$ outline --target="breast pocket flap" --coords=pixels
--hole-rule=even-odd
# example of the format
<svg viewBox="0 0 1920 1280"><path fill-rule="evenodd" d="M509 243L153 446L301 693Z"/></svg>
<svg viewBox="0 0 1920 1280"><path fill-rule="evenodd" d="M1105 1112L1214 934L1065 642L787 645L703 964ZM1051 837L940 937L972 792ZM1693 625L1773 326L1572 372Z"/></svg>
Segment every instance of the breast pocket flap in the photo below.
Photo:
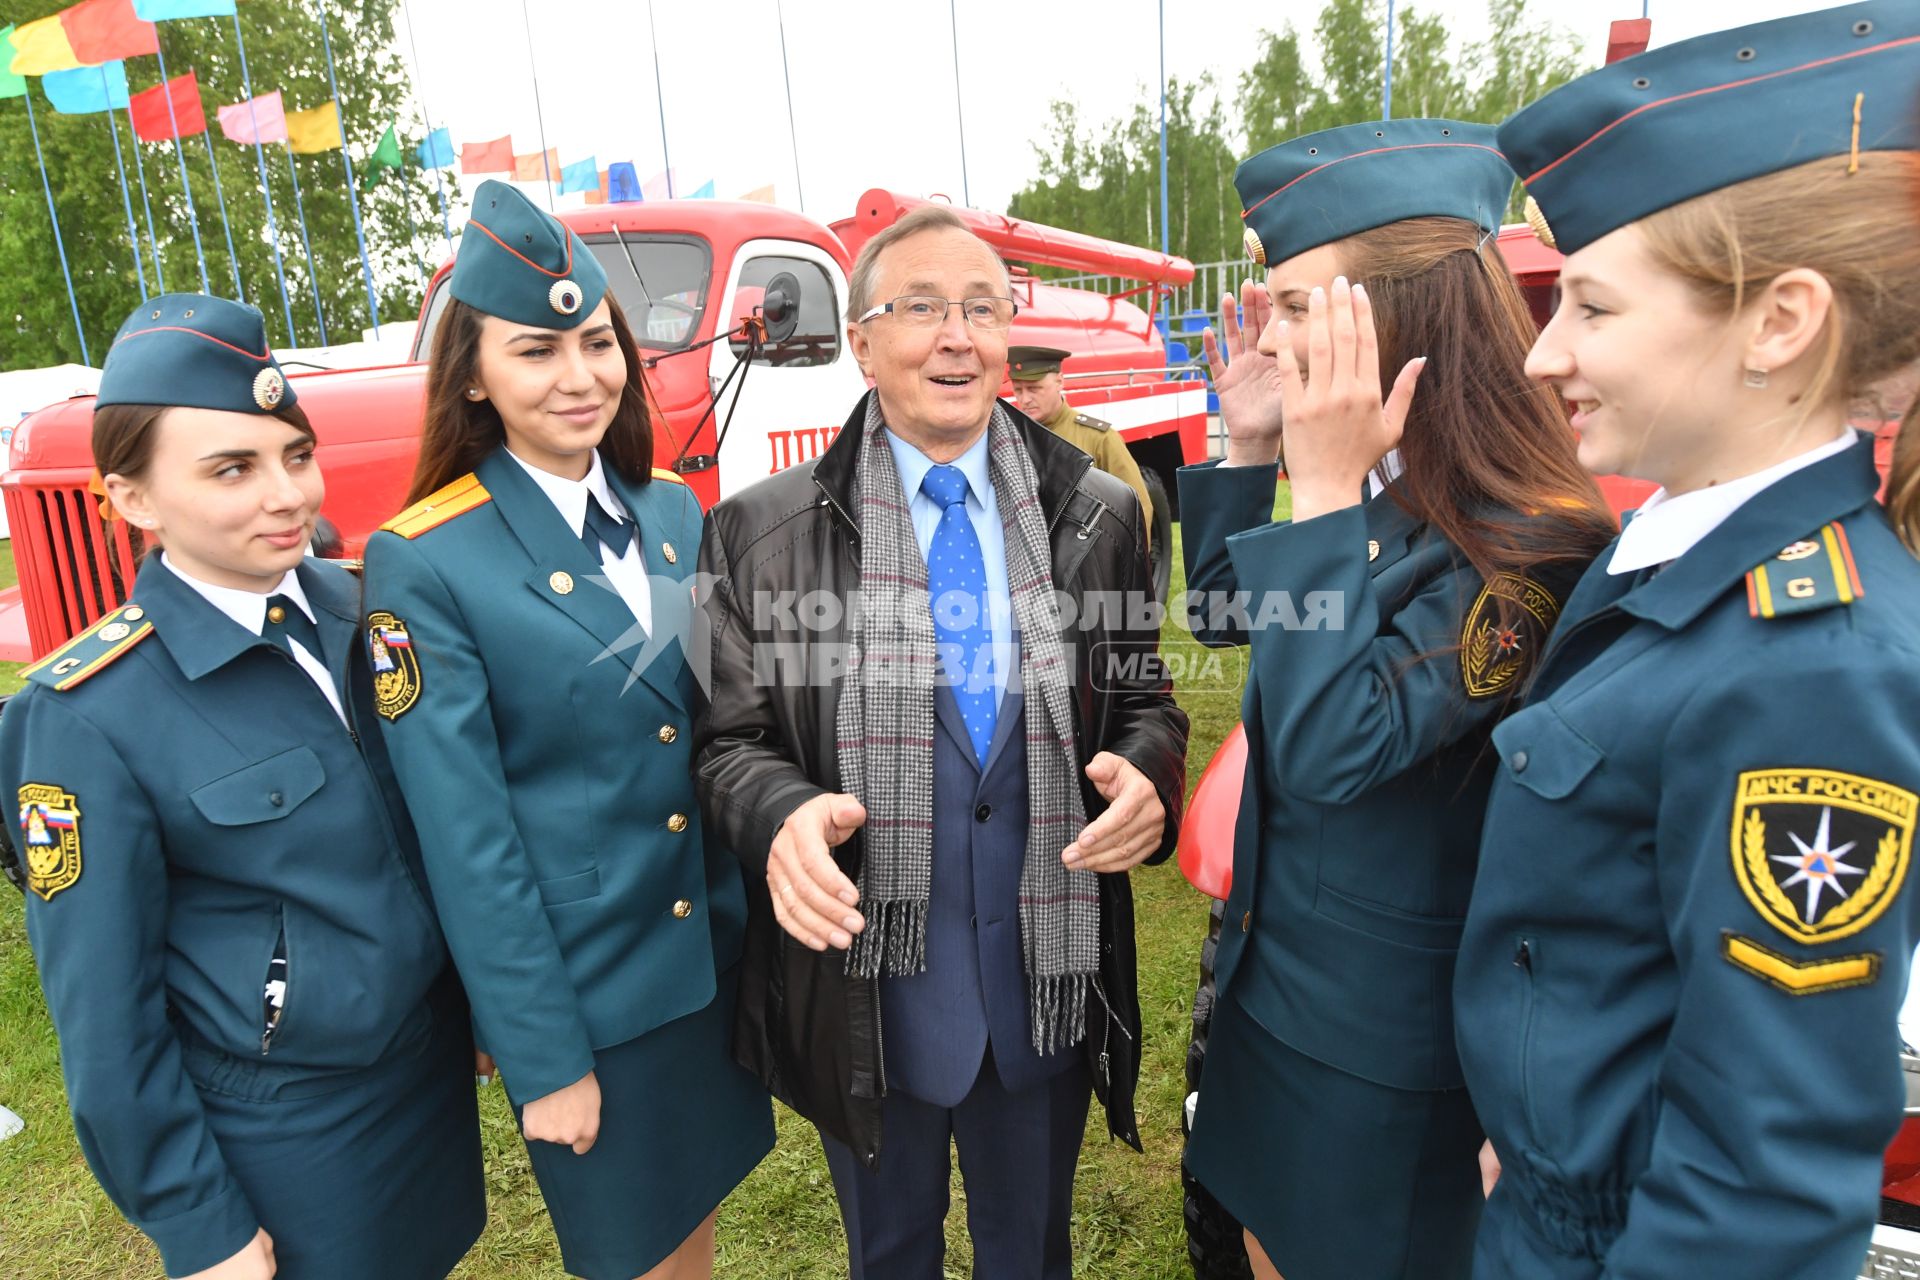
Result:
<svg viewBox="0 0 1920 1280"><path fill-rule="evenodd" d="M247 766L192 791L191 799L205 820L220 826L237 826L283 819L319 790L325 781L324 769L315 752L302 745Z"/></svg>
<svg viewBox="0 0 1920 1280"><path fill-rule="evenodd" d="M1541 703L1515 714L1496 728L1493 739L1508 777L1545 799L1561 799L1571 794L1605 759L1603 752L1561 716L1551 703Z"/></svg>

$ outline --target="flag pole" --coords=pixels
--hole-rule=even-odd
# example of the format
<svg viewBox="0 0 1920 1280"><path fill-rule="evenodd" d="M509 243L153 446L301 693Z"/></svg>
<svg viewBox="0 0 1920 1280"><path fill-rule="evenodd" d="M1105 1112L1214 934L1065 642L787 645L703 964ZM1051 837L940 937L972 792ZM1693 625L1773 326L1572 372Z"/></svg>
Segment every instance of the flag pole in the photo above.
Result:
<svg viewBox="0 0 1920 1280"><path fill-rule="evenodd" d="M792 96L790 71L788 67L787 51L784 33L784 20L780 0L776 0L776 14L779 30L790 131L790 143L792 148L796 187L800 211L804 213L804 191L802 183Z"/></svg>
<svg viewBox="0 0 1920 1280"><path fill-rule="evenodd" d="M668 148L667 130L664 111L664 97L661 77L657 35L655 30L652 0L647 0L650 36L656 80L656 90L662 138L663 166L669 200L675 197L673 175Z"/></svg>
<svg viewBox="0 0 1920 1280"><path fill-rule="evenodd" d="M211 295L211 289L192 190L178 128L178 124L163 52L156 36L156 50L173 143L188 205L190 222L202 284L202 292Z"/></svg>
<svg viewBox="0 0 1920 1280"><path fill-rule="evenodd" d="M1169 169L1168 152L1165 21L1165 0L1160 0L1159 6L1160 124L1159 134L1160 188L1160 238L1162 255L1170 255L1170 242L1168 176Z"/></svg>
<svg viewBox="0 0 1920 1280"><path fill-rule="evenodd" d="M1392 120L1392 88L1395 0L1387 0L1386 17L1386 33L1383 78L1382 120Z"/></svg>
<svg viewBox="0 0 1920 1280"><path fill-rule="evenodd" d="M344 110L341 106L324 0L316 0L315 7L319 16L327 65L329 83L336 109L336 119L340 135L342 161L349 189L350 204L375 337L379 337L380 322L378 305L358 200L357 186L344 123Z"/></svg>
<svg viewBox="0 0 1920 1280"><path fill-rule="evenodd" d="M149 296L136 225L134 220L127 177L117 131L114 126L112 106L110 100L110 82L103 64L99 68L103 89L103 99L106 103L105 113L115 153L127 227L132 245L137 277L139 281L142 299Z"/></svg>
<svg viewBox="0 0 1920 1280"><path fill-rule="evenodd" d="M218 172L217 160L211 144L211 131L203 131L202 136L205 143L218 204L220 209L222 226L229 252L229 258L233 276L237 301L248 302L239 270L237 255L231 231L231 218L224 200L224 195Z"/></svg>
<svg viewBox="0 0 1920 1280"><path fill-rule="evenodd" d="M423 118L425 122L428 136L427 143L431 144L434 132L430 114L427 108L413 28L406 0L401 0L403 18L406 22L410 49L414 66L414 75L416 86L420 94ZM439 165L432 166L438 195L444 232L450 253L454 251L450 225L449 209Z"/></svg>
<svg viewBox="0 0 1920 1280"><path fill-rule="evenodd" d="M159 293L167 292L157 239L148 184L145 178L139 138L132 121L129 95L127 118L132 142L131 149L135 157L137 175L143 198L143 206L147 228L151 259ZM112 110L109 104L108 114L111 122Z"/></svg>
<svg viewBox="0 0 1920 1280"><path fill-rule="evenodd" d="M329 345L329 341L317 276L317 268L313 254L293 152L289 142L284 143L304 248L307 256L309 271L309 279L315 303L321 346Z"/></svg>
<svg viewBox="0 0 1920 1280"><path fill-rule="evenodd" d="M289 346L298 343L284 271L284 266L278 238L277 221L271 196L268 172L264 158L264 147L259 136L259 128L237 6L232 15L250 121L253 127L253 136L261 186L268 218L268 228L287 327Z"/></svg>
<svg viewBox="0 0 1920 1280"><path fill-rule="evenodd" d="M91 362L69 266L65 252L56 210L45 166L31 101L31 88L22 96L26 102L30 129L34 145L47 206L54 233L57 254L61 264L84 364L91 366Z"/></svg>
<svg viewBox="0 0 1920 1280"><path fill-rule="evenodd" d="M954 67L956 115L963 184L963 204L971 208L970 193L966 155L964 121L957 36L957 0L950 0L950 26Z"/></svg>
<svg viewBox="0 0 1920 1280"><path fill-rule="evenodd" d="M542 167L546 182L547 197L550 213L554 208L553 177L544 127L544 122L537 76L537 64L534 58L531 27L526 0L522 0L523 21L526 31L530 73L536 108L536 118L539 129Z"/></svg>

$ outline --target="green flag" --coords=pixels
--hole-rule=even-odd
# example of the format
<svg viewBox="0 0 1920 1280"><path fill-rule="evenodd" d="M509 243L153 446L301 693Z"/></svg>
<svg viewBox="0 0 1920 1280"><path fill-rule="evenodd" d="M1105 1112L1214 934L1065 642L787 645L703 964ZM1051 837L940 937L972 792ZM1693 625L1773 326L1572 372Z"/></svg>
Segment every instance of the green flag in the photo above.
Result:
<svg viewBox="0 0 1920 1280"><path fill-rule="evenodd" d="M394 126L389 125L368 162L368 185L377 182L381 169L401 169L404 163L400 145Z"/></svg>
<svg viewBox="0 0 1920 1280"><path fill-rule="evenodd" d="M22 96L28 91L25 76L13 74L8 68L15 51L11 38L15 28L12 23L0 29L0 99Z"/></svg>

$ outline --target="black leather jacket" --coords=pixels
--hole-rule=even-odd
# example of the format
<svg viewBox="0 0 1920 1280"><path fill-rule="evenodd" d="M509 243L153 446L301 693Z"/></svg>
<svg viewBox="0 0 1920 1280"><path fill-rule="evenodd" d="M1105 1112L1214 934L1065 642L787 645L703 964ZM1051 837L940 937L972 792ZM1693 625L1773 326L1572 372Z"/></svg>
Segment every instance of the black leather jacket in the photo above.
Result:
<svg viewBox="0 0 1920 1280"><path fill-rule="evenodd" d="M710 837L726 841L745 865L749 912L734 1041L735 1056L779 1098L872 1164L878 1158L884 1077L878 981L847 976L843 951L814 952L786 935L773 916L766 873L773 837L792 811L816 795L840 790L834 731L839 681L756 674L754 658L784 644L789 654L841 652L848 639L844 618L825 628L802 610L754 607L784 594L823 590L843 599L860 584L858 533L852 498L855 462L867 411L863 398L823 456L764 481L716 506L706 519L700 570L718 580L699 599L712 644L709 688L694 717L696 785ZM1081 764L1103 749L1127 758L1152 781L1167 814L1158 863L1174 849L1183 803L1188 719L1173 701L1170 683L1149 658L1157 652L1158 634L1121 612L1119 624L1088 630L1072 619L1063 637L1076 668L1075 714ZM1124 483L1091 468L1088 456L1008 407L1033 460L1049 532L1054 587L1080 600L1096 591L1152 599L1139 500ZM1113 1135L1140 1147L1133 1107L1141 1039L1131 887L1127 874L1101 874L1101 981L1087 1013L1084 1051ZM857 881L862 845L858 835L833 852L842 870ZM1108 653L1133 656L1137 665L1108 680ZM1083 778L1083 797L1090 818L1106 804Z"/></svg>

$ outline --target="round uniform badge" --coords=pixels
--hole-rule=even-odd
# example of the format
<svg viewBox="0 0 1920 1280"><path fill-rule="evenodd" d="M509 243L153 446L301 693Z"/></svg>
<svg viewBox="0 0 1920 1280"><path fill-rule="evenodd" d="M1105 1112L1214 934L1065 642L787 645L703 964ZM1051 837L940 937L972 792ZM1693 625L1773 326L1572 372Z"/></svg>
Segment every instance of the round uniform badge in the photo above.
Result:
<svg viewBox="0 0 1920 1280"><path fill-rule="evenodd" d="M1256 265L1266 266L1266 256L1264 246L1257 232L1250 226L1244 229L1244 241L1247 252Z"/></svg>
<svg viewBox="0 0 1920 1280"><path fill-rule="evenodd" d="M556 571L550 576L549 583L550 588L557 594L563 595L570 594L574 588L574 581L571 575L564 571Z"/></svg>
<svg viewBox="0 0 1920 1280"><path fill-rule="evenodd" d="M102 627L98 633L99 639L110 644L124 639L131 634L132 628L122 622L115 622Z"/></svg>
<svg viewBox="0 0 1920 1280"><path fill-rule="evenodd" d="M1524 219L1539 240L1549 248L1557 248L1556 240L1550 224L1543 210L1532 196L1527 196L1524 205Z"/></svg>
<svg viewBox="0 0 1920 1280"><path fill-rule="evenodd" d="M254 401L261 410L271 412L279 406L284 398L286 387L284 378L278 369L271 368L261 369L254 380L252 390Z"/></svg>
<svg viewBox="0 0 1920 1280"><path fill-rule="evenodd" d="M554 311L566 316L572 316L580 310L582 303L582 293L580 288L572 279L561 279L553 284L549 293L549 302Z"/></svg>

